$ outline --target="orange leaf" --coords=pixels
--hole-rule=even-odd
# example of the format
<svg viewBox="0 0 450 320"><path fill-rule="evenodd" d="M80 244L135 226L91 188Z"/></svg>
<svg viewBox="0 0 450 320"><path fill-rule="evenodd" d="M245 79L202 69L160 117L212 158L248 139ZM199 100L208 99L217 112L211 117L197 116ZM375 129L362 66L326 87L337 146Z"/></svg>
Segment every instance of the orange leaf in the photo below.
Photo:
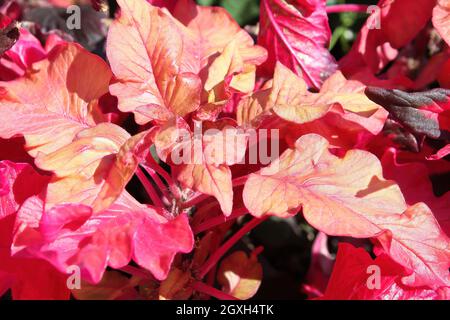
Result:
<svg viewBox="0 0 450 320"><path fill-rule="evenodd" d="M239 299L245 300L249 299L255 295L261 283L263 273L261 264L258 262L256 257L252 255L249 258L246 253L242 251L236 251L223 260L218 271L218 282L222 285L225 292Z"/></svg>
<svg viewBox="0 0 450 320"><path fill-rule="evenodd" d="M432 21L434 26L447 44L450 45L450 2L447 0L438 0L436 5L433 11L433 16Z"/></svg>
<svg viewBox="0 0 450 320"><path fill-rule="evenodd" d="M38 71L28 73L23 77L13 81L0 83L4 90L0 94L0 117L3 123L0 129L0 137L7 138L17 135L24 135L26 142L26 147L29 153L34 157L39 153L48 154L70 143L81 130L92 127L106 119L100 111L98 99L108 92L108 87L112 74L107 64L100 58L88 52L76 44L65 43L57 46L49 54L48 59L34 64L33 68Z"/></svg>
<svg viewBox="0 0 450 320"><path fill-rule="evenodd" d="M302 207L305 219L314 227L330 235L363 238L376 237L393 259L415 273L403 279L404 283L411 286L429 286L433 288L450 285L450 278L448 270L450 266L450 241L441 229L430 210L423 204L418 204L406 210L406 204L398 186L394 183L383 179L381 164L375 156L365 151L357 150L348 151L344 158L339 158L329 152L327 140L315 134L309 134L298 139L295 148L286 150L279 159L256 174L251 175L245 185L243 195L245 205L253 215L258 216L269 214L285 216L290 212L295 213Z"/></svg>
<svg viewBox="0 0 450 320"><path fill-rule="evenodd" d="M110 88L112 94L117 96L119 100L119 110L126 112L134 112L136 121L140 124L144 124L152 120L166 121L176 115L183 116L197 109L200 103L201 83L200 79L197 75L201 68L193 47L193 35L167 12L152 6L144 0L118 0L121 11L121 15L111 25L109 32L107 44L107 54L113 71L118 80Z"/></svg>
<svg viewBox="0 0 450 320"><path fill-rule="evenodd" d="M209 62L210 57L214 57L218 54L222 52L229 43L234 40L239 54L247 64L259 65L265 61L267 57L267 52L263 47L254 45L252 37L243 29L239 25L224 8L216 7L211 7L195 5L194 1L190 0L179 0L173 11L173 16L186 26L196 35L202 62L201 64L204 68Z"/></svg>
<svg viewBox="0 0 450 320"><path fill-rule="evenodd" d="M380 132L383 126L388 114L383 108L370 100L364 93L365 86L358 81L347 80L339 71L326 80L319 93L311 93L306 90L306 84L291 71L278 62L275 73L273 89L271 94L274 112L283 119L289 121L301 124L313 121L320 118L329 112L334 112L342 115L345 120L359 124L366 128L371 133L376 134Z"/></svg>
<svg viewBox="0 0 450 320"><path fill-rule="evenodd" d="M311 214L312 223L324 216L331 215L336 218L328 221L329 225L341 215L348 217L365 213L377 214L387 212L400 213L407 207L398 186L393 183L382 179L382 167L377 158L368 152L355 150L349 151L342 160L328 152L328 140L316 134L309 134L297 139L295 149L289 149L268 167L262 169L259 173L251 175L245 185L243 197L246 206L254 216L259 217L268 214L283 216L288 215L290 211L297 212L302 206L306 217ZM362 218L354 220L355 224L347 225L349 231L354 232L355 227L363 233L371 234L370 227L364 228L365 222Z"/></svg>
<svg viewBox="0 0 450 320"><path fill-rule="evenodd" d="M146 131L130 138L128 132L113 124L105 123L80 132L72 143L48 155L40 156L36 159L36 165L44 170L51 171L55 174L48 187L46 202L48 208L59 203L79 203L92 206L95 212L105 209L111 205L119 196L133 175L139 162L148 153L151 142Z"/></svg>

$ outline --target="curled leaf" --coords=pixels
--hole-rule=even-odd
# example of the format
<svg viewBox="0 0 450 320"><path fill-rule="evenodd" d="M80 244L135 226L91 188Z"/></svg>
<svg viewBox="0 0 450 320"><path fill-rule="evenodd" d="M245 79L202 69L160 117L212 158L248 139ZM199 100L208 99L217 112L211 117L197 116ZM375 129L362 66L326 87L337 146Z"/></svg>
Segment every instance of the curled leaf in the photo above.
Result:
<svg viewBox="0 0 450 320"><path fill-rule="evenodd" d="M442 89L435 89L423 92L409 93L398 90L390 90L372 87L369 87L364 91L371 100L381 105L398 121L414 133L424 135L433 139L450 140L450 90Z"/></svg>

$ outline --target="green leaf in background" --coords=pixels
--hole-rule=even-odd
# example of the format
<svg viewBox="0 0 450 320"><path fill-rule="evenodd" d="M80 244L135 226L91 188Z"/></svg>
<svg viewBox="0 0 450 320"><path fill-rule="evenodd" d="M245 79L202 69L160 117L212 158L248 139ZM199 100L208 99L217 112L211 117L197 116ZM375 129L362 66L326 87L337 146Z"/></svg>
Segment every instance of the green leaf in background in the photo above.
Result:
<svg viewBox="0 0 450 320"><path fill-rule="evenodd" d="M217 5L217 1L215 0L197 0L197 3L201 5L208 6Z"/></svg>
<svg viewBox="0 0 450 320"><path fill-rule="evenodd" d="M197 3L201 5L212 6L221 6L225 8L242 27L248 24L256 24L259 16L259 0L197 0Z"/></svg>

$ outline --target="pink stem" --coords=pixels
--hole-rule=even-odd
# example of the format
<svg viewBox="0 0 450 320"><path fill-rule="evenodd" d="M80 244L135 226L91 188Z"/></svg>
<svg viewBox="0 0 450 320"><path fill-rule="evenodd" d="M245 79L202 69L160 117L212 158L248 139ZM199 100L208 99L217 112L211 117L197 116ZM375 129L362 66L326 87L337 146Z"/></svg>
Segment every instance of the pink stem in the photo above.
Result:
<svg viewBox="0 0 450 320"><path fill-rule="evenodd" d="M217 226L221 224L238 218L242 216L248 212L249 211L245 208L241 208L239 209L233 210L233 212L227 217L222 214L218 216L213 217L201 223L197 226L193 226L193 230L195 234L196 234L200 233Z"/></svg>
<svg viewBox="0 0 450 320"><path fill-rule="evenodd" d="M153 186L149 181L139 166L136 171L136 174L139 179L143 185L147 193L151 199L154 205L157 206L165 207L159 196Z"/></svg>
<svg viewBox="0 0 450 320"><path fill-rule="evenodd" d="M245 184L248 179L249 175L244 175L246 176L243 176L236 178L232 180L233 187L235 187Z"/></svg>
<svg viewBox="0 0 450 320"><path fill-rule="evenodd" d="M240 300L235 297L225 293L217 289L202 282L198 281L193 283L192 288L197 291L208 295L212 297L214 297L220 300Z"/></svg>
<svg viewBox="0 0 450 320"><path fill-rule="evenodd" d="M219 249L215 251L203 265L199 269L198 275L201 280L209 271L210 271L212 267L218 263L218 262L228 250L230 250L233 245L237 243L240 239L266 219L267 219L267 216L262 218L254 218L237 232L222 245Z"/></svg>
<svg viewBox="0 0 450 320"><path fill-rule="evenodd" d="M168 189L154 169L150 168L151 167L147 167L145 168L147 172L151 177L155 183L164 195L168 200L169 201L171 201L171 197L168 191Z"/></svg>
<svg viewBox="0 0 450 320"><path fill-rule="evenodd" d="M195 205L196 205L210 197L212 196L204 194L198 193L200 194L198 194L194 196L190 199L182 204L183 208L189 208Z"/></svg>
<svg viewBox="0 0 450 320"><path fill-rule="evenodd" d="M256 248L252 251L251 255L252 257L256 257L264 251L264 247L262 246L260 246Z"/></svg>
<svg viewBox="0 0 450 320"><path fill-rule="evenodd" d="M146 170L151 169L152 169L158 173L167 183L172 193L176 199L180 199L181 197L179 190L174 181L168 172L167 172L154 160L152 156L148 156L147 159L148 166L144 165L142 165Z"/></svg>
<svg viewBox="0 0 450 320"><path fill-rule="evenodd" d="M335 13L350 12L354 12L367 13L367 11L369 7L369 5L355 4L339 4L337 5L327 6L326 8L326 12L329 13Z"/></svg>

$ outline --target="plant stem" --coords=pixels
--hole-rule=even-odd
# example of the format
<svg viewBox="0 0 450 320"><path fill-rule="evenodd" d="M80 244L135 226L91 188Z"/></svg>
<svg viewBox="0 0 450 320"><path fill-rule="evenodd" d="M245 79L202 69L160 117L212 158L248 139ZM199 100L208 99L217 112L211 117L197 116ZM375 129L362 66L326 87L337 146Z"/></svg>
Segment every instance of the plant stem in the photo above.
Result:
<svg viewBox="0 0 450 320"><path fill-rule="evenodd" d="M220 300L240 300L235 297L225 293L217 289L202 282L198 281L193 283L192 288L197 291L208 295L212 297L214 297Z"/></svg>
<svg viewBox="0 0 450 320"><path fill-rule="evenodd" d="M165 207L159 196L150 181L149 181L140 167L137 167L136 174L139 179L144 187L147 193L155 206Z"/></svg>
<svg viewBox="0 0 450 320"><path fill-rule="evenodd" d="M181 195L178 188L169 173L164 170L153 158L152 156L148 156L147 159L147 164L141 164L146 170L150 170L152 169L162 177L166 182L168 184L169 188L174 196L177 200L181 198Z"/></svg>
<svg viewBox="0 0 450 320"><path fill-rule="evenodd" d="M226 252L244 236L253 229L266 219L267 217L261 218L254 218L237 232L230 238L217 250L212 254L209 258L199 269L198 273L201 280L204 277L214 265L216 265Z"/></svg>
<svg viewBox="0 0 450 320"><path fill-rule="evenodd" d="M245 184L249 176L250 175L244 175L246 176L239 177L232 180L232 184L234 188L235 187Z"/></svg>
<svg viewBox="0 0 450 320"><path fill-rule="evenodd" d="M156 172L155 170L149 167L145 168L147 172L151 177L160 190L169 202L170 202L172 197L171 196L168 191L168 187L164 184L160 177Z"/></svg>
<svg viewBox="0 0 450 320"><path fill-rule="evenodd" d="M246 214L249 211L245 208L241 208L239 209L233 210L233 212L227 217L222 214L218 216L213 217L201 223L197 226L194 226L193 229L194 233L197 234L205 231L223 223L230 221Z"/></svg>
<svg viewBox="0 0 450 320"><path fill-rule="evenodd" d="M333 13L351 12L366 13L369 7L369 5L355 4L337 4L339 5L326 6L326 11L328 14Z"/></svg>
<svg viewBox="0 0 450 320"><path fill-rule="evenodd" d="M195 205L196 205L210 197L212 196L204 194L199 193L187 201L183 203L182 204L183 208L189 208Z"/></svg>

